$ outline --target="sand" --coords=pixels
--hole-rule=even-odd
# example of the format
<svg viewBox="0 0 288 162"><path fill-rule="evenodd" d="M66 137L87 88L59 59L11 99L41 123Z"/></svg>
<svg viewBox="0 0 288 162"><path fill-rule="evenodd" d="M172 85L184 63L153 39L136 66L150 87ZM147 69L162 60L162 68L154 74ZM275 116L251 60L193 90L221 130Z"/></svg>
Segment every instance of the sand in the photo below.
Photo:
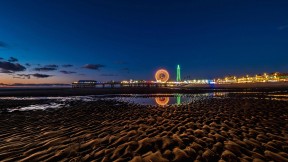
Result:
<svg viewBox="0 0 288 162"><path fill-rule="evenodd" d="M72 102L69 106L59 109L54 109L5 113L0 114L0 161L99 161L131 161L135 162L146 161L176 161L253 161L257 162L268 161L284 162L288 160L288 101L282 101L258 99L246 99L240 98L218 98L195 101L192 105L170 106L165 108L156 106L145 106L114 101L101 100L89 102Z"/></svg>

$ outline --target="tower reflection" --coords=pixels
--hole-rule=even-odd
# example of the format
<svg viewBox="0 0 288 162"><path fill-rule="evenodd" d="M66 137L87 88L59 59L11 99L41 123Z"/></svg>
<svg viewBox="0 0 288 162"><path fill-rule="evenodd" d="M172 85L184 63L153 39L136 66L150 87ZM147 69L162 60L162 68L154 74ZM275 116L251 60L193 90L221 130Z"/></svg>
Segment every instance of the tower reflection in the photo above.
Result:
<svg viewBox="0 0 288 162"><path fill-rule="evenodd" d="M182 104L181 103L181 95L179 93L177 96L176 94L177 104L178 105Z"/></svg>
<svg viewBox="0 0 288 162"><path fill-rule="evenodd" d="M166 106L169 102L170 98L168 97L155 97L155 99L156 103L160 106Z"/></svg>

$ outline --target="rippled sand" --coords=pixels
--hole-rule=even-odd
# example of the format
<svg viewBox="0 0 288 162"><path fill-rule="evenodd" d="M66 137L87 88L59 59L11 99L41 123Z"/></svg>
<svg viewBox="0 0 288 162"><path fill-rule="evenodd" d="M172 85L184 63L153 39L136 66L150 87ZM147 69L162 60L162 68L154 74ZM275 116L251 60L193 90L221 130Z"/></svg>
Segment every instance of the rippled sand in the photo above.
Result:
<svg viewBox="0 0 288 162"><path fill-rule="evenodd" d="M41 111L43 110L6 113L0 114L0 161L7 161L119 161L174 161L253 161L257 162L266 161L288 161L288 102L256 99L216 99L200 100L189 106L169 107L164 108L160 107L135 105L113 101L73 102L69 106L59 109Z"/></svg>

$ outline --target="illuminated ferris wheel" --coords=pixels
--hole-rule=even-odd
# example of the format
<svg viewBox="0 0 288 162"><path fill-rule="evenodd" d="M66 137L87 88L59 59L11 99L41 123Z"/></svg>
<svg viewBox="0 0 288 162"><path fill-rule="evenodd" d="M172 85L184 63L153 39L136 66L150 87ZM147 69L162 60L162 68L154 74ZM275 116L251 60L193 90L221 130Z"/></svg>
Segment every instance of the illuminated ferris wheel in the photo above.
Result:
<svg viewBox="0 0 288 162"><path fill-rule="evenodd" d="M168 71L164 69L162 69L158 70L155 74L155 78L157 82L167 82L169 79L169 75Z"/></svg>

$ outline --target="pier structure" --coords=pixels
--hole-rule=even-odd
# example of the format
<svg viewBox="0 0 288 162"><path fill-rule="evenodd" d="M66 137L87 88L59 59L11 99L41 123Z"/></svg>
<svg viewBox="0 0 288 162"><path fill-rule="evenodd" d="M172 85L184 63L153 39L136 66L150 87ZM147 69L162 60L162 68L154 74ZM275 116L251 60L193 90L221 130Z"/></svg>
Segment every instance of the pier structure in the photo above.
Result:
<svg viewBox="0 0 288 162"><path fill-rule="evenodd" d="M83 82L77 81L79 82L73 82L72 84L72 88L112 88L137 87L148 87L146 88L153 87L176 87L181 85L181 84L174 82L164 82L166 83L158 82L149 82L151 81L140 82L136 81L132 82L124 82L126 81L120 82L89 82Z"/></svg>
<svg viewBox="0 0 288 162"><path fill-rule="evenodd" d="M98 81L92 80L80 80L76 82L73 82L72 84L72 88L92 88L96 86L97 82Z"/></svg>
<svg viewBox="0 0 288 162"><path fill-rule="evenodd" d="M168 82L169 78L169 73L167 70L163 69L159 69L155 74L155 80L157 81L144 81L146 80L134 81L133 80L127 81L117 82L113 81L105 82L98 82L94 80L80 80L77 82L73 82L72 85L73 88L95 88L100 87L104 88L109 87L109 88L122 87L167 87L180 86L179 82ZM180 68L179 65L177 67ZM179 74L179 78L180 76L180 74ZM180 73L180 70L179 68L179 70Z"/></svg>

